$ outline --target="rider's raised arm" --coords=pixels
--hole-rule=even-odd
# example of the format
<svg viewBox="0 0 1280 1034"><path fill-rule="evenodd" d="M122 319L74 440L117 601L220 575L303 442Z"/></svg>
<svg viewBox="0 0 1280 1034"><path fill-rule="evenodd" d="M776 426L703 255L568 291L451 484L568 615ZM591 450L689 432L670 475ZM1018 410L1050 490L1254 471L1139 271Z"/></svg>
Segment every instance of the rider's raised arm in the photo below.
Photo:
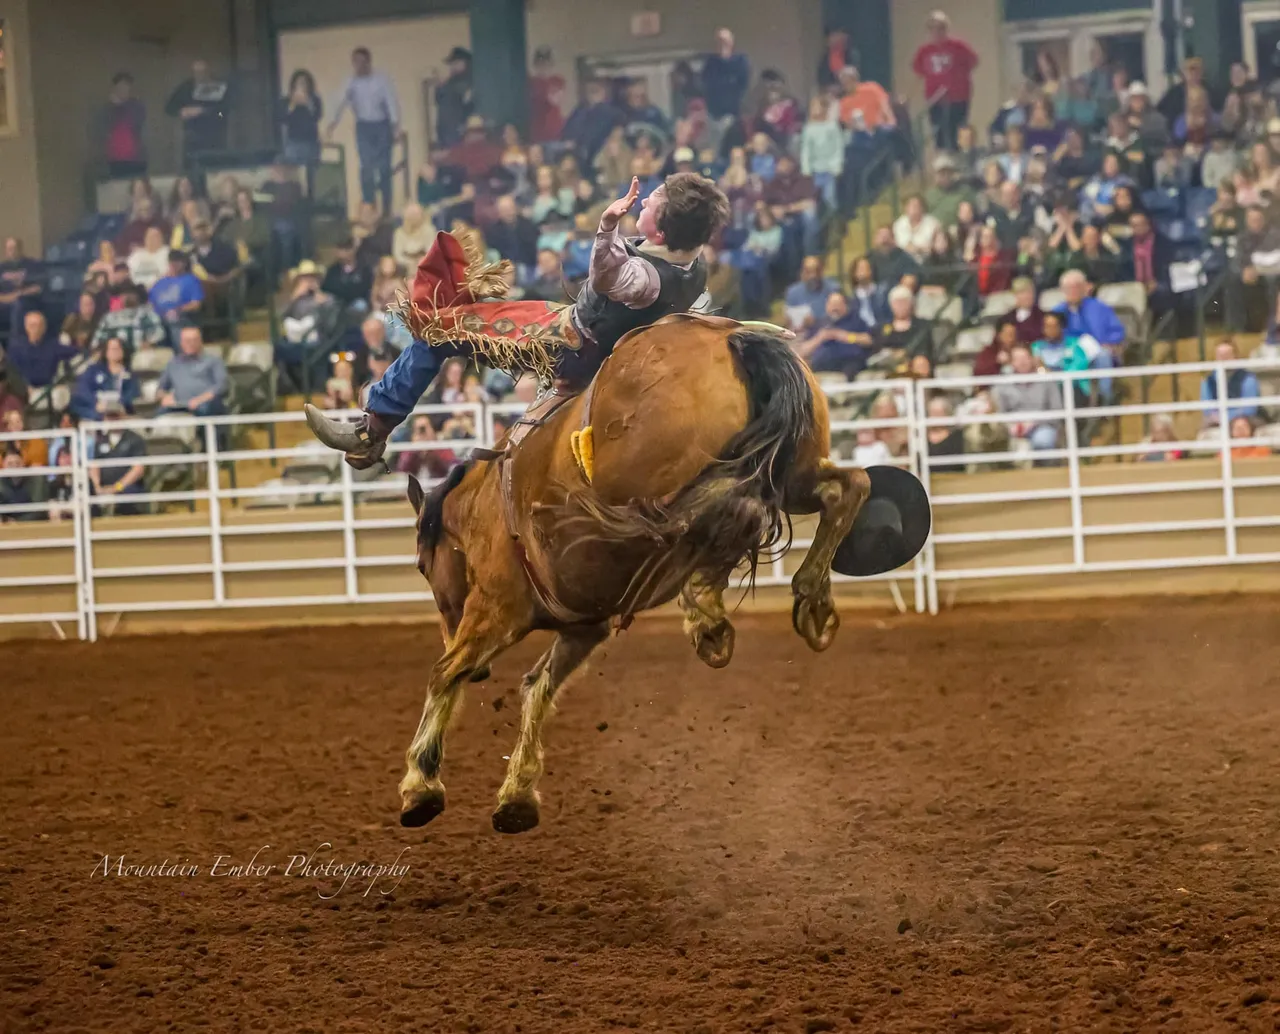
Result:
<svg viewBox="0 0 1280 1034"><path fill-rule="evenodd" d="M593 290L632 308L644 308L653 303L660 291L660 280L656 267L643 259L628 253L625 242L616 225L606 230L603 219L597 232L590 259L589 282Z"/></svg>

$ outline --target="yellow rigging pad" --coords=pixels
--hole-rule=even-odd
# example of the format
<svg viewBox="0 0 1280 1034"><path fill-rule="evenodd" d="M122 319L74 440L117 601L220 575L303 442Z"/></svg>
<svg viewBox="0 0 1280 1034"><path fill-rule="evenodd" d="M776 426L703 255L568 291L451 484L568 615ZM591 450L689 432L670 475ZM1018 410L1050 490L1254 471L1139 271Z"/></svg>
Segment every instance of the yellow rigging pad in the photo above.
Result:
<svg viewBox="0 0 1280 1034"><path fill-rule="evenodd" d="M572 432L570 442L572 453L579 469L587 482L591 483L593 478L594 458L593 437L592 428L589 424L586 428Z"/></svg>

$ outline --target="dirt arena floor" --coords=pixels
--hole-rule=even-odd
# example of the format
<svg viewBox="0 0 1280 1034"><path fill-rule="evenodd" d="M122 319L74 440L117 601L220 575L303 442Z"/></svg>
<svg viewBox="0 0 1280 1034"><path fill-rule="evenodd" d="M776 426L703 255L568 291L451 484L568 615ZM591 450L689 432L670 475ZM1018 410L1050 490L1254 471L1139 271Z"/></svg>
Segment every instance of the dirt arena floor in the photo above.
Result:
<svg viewBox="0 0 1280 1034"><path fill-rule="evenodd" d="M964 609L935 619L850 617L829 654L811 655L780 615L742 618L735 662L721 673L702 668L670 622L639 622L570 688L549 730L542 827L519 838L493 833L488 818L515 731L518 678L541 644L526 644L498 664L491 682L473 687L445 755L449 810L425 830L400 830L395 815L403 751L418 719L424 671L439 649L434 627L335 628L0 647L0 905L0 989L5 1031L371 1031L562 1032L1270 1030L1280 1027L1280 675L1280 599L1250 598ZM287 871L292 858L408 865L400 880ZM198 865L196 875L135 875L127 866Z"/></svg>

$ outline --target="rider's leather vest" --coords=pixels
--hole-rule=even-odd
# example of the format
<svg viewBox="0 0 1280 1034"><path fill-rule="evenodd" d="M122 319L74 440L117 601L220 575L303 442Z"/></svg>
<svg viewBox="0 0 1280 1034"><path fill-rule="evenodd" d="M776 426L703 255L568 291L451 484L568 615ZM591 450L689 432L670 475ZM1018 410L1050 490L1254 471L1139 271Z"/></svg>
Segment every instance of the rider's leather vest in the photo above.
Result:
<svg viewBox="0 0 1280 1034"><path fill-rule="evenodd" d="M638 256L651 264L659 273L660 289L655 300L647 307L636 309L592 290L588 282L584 283L575 305L574 319L580 329L607 351L625 334L632 330L651 324L668 315L687 311L704 292L706 284L706 266L700 255L687 270L641 249L631 240L626 240L628 256Z"/></svg>

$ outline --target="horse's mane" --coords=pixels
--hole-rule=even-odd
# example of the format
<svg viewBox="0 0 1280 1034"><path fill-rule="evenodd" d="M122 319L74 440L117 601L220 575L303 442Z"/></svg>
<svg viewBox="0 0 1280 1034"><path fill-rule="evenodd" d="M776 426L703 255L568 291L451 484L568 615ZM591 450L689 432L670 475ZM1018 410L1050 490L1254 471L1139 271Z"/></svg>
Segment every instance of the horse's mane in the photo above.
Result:
<svg viewBox="0 0 1280 1034"><path fill-rule="evenodd" d="M429 555L438 543L443 527L443 509L446 497L459 485L473 464L474 460L467 460L453 465L444 478L427 493L424 498L418 526L418 540L424 555Z"/></svg>

